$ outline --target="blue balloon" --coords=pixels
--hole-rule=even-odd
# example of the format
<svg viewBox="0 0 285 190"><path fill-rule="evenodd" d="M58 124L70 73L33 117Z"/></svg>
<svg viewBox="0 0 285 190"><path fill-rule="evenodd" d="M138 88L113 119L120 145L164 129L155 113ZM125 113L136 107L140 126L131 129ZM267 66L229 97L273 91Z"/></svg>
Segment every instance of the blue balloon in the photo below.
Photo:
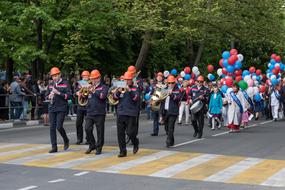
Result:
<svg viewBox="0 0 285 190"><path fill-rule="evenodd" d="M243 78L244 77L251 74L250 73L248 70L244 70L242 73Z"/></svg>
<svg viewBox="0 0 285 190"><path fill-rule="evenodd" d="M190 74L186 74L184 78L186 80L190 80L191 77Z"/></svg>
<svg viewBox="0 0 285 190"><path fill-rule="evenodd" d="M269 67L270 72L271 71L275 68L273 64L270 64Z"/></svg>
<svg viewBox="0 0 285 190"><path fill-rule="evenodd" d="M281 63L280 64L280 70L283 71L285 70L285 65Z"/></svg>
<svg viewBox="0 0 285 190"><path fill-rule="evenodd" d="M149 93L145 94L144 98L145 98L146 101L150 100L151 97Z"/></svg>
<svg viewBox="0 0 285 190"><path fill-rule="evenodd" d="M240 61L236 61L234 65L234 68L237 70L242 68L242 63Z"/></svg>
<svg viewBox="0 0 285 190"><path fill-rule="evenodd" d="M227 72L232 73L234 72L234 67L230 65L226 68L227 70Z"/></svg>
<svg viewBox="0 0 285 190"><path fill-rule="evenodd" d="M228 51L224 51L222 54L223 59L228 59L230 56L230 52Z"/></svg>
<svg viewBox="0 0 285 190"><path fill-rule="evenodd" d="M229 60L223 60L223 67L227 68L229 66L228 61Z"/></svg>
<svg viewBox="0 0 285 190"><path fill-rule="evenodd" d="M228 88L227 85L223 85L221 88L221 91L225 94L226 93Z"/></svg>
<svg viewBox="0 0 285 190"><path fill-rule="evenodd" d="M258 93L254 95L254 99L256 102L260 102L262 99L259 93Z"/></svg>
<svg viewBox="0 0 285 190"><path fill-rule="evenodd" d="M177 70L176 69L172 69L171 72L172 75L177 75Z"/></svg>
<svg viewBox="0 0 285 190"><path fill-rule="evenodd" d="M215 79L215 77L212 73L209 78L211 80L209 81L214 81Z"/></svg>
<svg viewBox="0 0 285 190"><path fill-rule="evenodd" d="M258 82L259 81L260 83L261 79L261 76L258 75L256 78Z"/></svg>
<svg viewBox="0 0 285 190"><path fill-rule="evenodd" d="M278 80L274 78L272 79L271 80L271 84L274 86L278 84Z"/></svg>
<svg viewBox="0 0 285 190"><path fill-rule="evenodd" d="M225 78L226 76L227 75L223 74L222 73L221 78Z"/></svg>
<svg viewBox="0 0 285 190"><path fill-rule="evenodd" d="M274 59L271 59L270 62L273 66L277 63L276 62Z"/></svg>

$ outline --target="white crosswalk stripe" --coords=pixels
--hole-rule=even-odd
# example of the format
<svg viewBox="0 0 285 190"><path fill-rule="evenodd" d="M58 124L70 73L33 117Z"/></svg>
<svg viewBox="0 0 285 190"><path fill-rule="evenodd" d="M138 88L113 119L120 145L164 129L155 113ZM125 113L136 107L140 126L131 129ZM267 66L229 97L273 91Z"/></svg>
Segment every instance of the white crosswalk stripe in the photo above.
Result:
<svg viewBox="0 0 285 190"><path fill-rule="evenodd" d="M260 185L268 186L281 187L285 187L285 168L281 170L274 175L269 178L264 182Z"/></svg>
<svg viewBox="0 0 285 190"><path fill-rule="evenodd" d="M4 152L0 152L0 156L4 156L16 154L27 152L37 150L44 149L50 147L50 145L42 145L38 146L29 148L25 148L23 149L10 151Z"/></svg>

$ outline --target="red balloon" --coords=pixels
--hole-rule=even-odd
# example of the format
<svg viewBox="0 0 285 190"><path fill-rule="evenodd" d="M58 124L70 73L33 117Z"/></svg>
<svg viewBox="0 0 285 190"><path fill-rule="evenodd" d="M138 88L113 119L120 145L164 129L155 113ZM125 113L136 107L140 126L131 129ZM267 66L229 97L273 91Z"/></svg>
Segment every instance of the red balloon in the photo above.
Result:
<svg viewBox="0 0 285 190"><path fill-rule="evenodd" d="M184 70L185 74L190 74L191 72L191 71L190 67L185 67Z"/></svg>
<svg viewBox="0 0 285 190"><path fill-rule="evenodd" d="M273 69L272 72L273 74L278 75L279 71L277 69Z"/></svg>
<svg viewBox="0 0 285 190"><path fill-rule="evenodd" d="M280 66L279 65L275 65L275 69L279 71L280 73Z"/></svg>
<svg viewBox="0 0 285 190"><path fill-rule="evenodd" d="M231 49L230 51L230 55L237 55L238 53L239 52L235 49Z"/></svg>
<svg viewBox="0 0 285 190"><path fill-rule="evenodd" d="M269 87L271 84L270 79L267 79L266 82L266 83Z"/></svg>
<svg viewBox="0 0 285 190"><path fill-rule="evenodd" d="M222 68L222 73L226 75L228 73L226 69L227 68Z"/></svg>
<svg viewBox="0 0 285 190"><path fill-rule="evenodd" d="M235 78L236 82L238 82L242 80L242 76L238 75L240 76L236 76Z"/></svg>
<svg viewBox="0 0 285 190"><path fill-rule="evenodd" d="M230 78L226 78L225 83L228 87L232 87L233 85L233 79L229 77Z"/></svg>
<svg viewBox="0 0 285 190"><path fill-rule="evenodd" d="M214 66L210 64L210 65L207 66L207 69L209 73L212 73L214 70Z"/></svg>
<svg viewBox="0 0 285 190"><path fill-rule="evenodd" d="M263 72L259 69L257 69L256 72L257 75L261 75L262 73Z"/></svg>
<svg viewBox="0 0 285 190"><path fill-rule="evenodd" d="M193 86L195 84L195 80L194 79L190 79L189 82L190 86Z"/></svg>
<svg viewBox="0 0 285 190"><path fill-rule="evenodd" d="M234 65L235 61L236 61L234 57L235 56L231 56L228 60L228 64L230 65Z"/></svg>
<svg viewBox="0 0 285 190"><path fill-rule="evenodd" d="M254 68L256 67L250 67L249 70L250 73L254 73L256 69Z"/></svg>
<svg viewBox="0 0 285 190"><path fill-rule="evenodd" d="M259 90L262 94L263 93L266 91L266 88L263 84L262 86L260 86Z"/></svg>
<svg viewBox="0 0 285 190"><path fill-rule="evenodd" d="M224 85L226 80L227 79L223 78L220 80L221 85Z"/></svg>
<svg viewBox="0 0 285 190"><path fill-rule="evenodd" d="M275 59L277 55L276 54L272 54L271 57L271 59Z"/></svg>
<svg viewBox="0 0 285 190"><path fill-rule="evenodd" d="M223 59L220 59L219 63L220 67L223 67Z"/></svg>
<svg viewBox="0 0 285 190"><path fill-rule="evenodd" d="M277 63L281 61L281 57L280 56L276 56L275 59L275 60Z"/></svg>
<svg viewBox="0 0 285 190"><path fill-rule="evenodd" d="M242 70L240 69L238 70L237 70L234 72L236 76L241 76L242 74Z"/></svg>

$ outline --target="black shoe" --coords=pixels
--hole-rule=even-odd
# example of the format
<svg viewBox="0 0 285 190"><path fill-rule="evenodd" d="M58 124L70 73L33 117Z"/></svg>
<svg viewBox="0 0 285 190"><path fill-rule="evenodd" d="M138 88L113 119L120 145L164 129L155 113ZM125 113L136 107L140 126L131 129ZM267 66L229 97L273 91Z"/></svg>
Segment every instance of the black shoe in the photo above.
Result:
<svg viewBox="0 0 285 190"><path fill-rule="evenodd" d="M274 122L277 122L277 119L274 119Z"/></svg>
<svg viewBox="0 0 285 190"><path fill-rule="evenodd" d="M198 133L196 132L194 132L193 137L197 137Z"/></svg>
<svg viewBox="0 0 285 190"><path fill-rule="evenodd" d="M133 150L133 154L136 154L137 153L139 149L139 145L134 145Z"/></svg>
<svg viewBox="0 0 285 190"><path fill-rule="evenodd" d="M120 152L118 156L119 157L126 157L127 156L127 152Z"/></svg>
<svg viewBox="0 0 285 190"><path fill-rule="evenodd" d="M94 147L90 147L86 150L85 154L89 154L94 150L97 148L93 146Z"/></svg>
<svg viewBox="0 0 285 190"><path fill-rule="evenodd" d="M178 125L182 125L182 123L180 122L178 122Z"/></svg>
<svg viewBox="0 0 285 190"><path fill-rule="evenodd" d="M69 141L68 139L65 143L64 141L64 150L66 151L69 147Z"/></svg>
<svg viewBox="0 0 285 190"><path fill-rule="evenodd" d="M83 141L82 140L78 140L76 143L76 145L80 145Z"/></svg>
<svg viewBox="0 0 285 190"><path fill-rule="evenodd" d="M152 133L151 136L158 136L158 134L156 133Z"/></svg>
<svg viewBox="0 0 285 190"><path fill-rule="evenodd" d="M96 151L95 155L100 155L102 152L102 148L97 148Z"/></svg>
<svg viewBox="0 0 285 190"><path fill-rule="evenodd" d="M53 148L48 152L50 153L54 153L58 152L58 149L57 148Z"/></svg>
<svg viewBox="0 0 285 190"><path fill-rule="evenodd" d="M199 134L197 138L200 139L202 138L202 134Z"/></svg>

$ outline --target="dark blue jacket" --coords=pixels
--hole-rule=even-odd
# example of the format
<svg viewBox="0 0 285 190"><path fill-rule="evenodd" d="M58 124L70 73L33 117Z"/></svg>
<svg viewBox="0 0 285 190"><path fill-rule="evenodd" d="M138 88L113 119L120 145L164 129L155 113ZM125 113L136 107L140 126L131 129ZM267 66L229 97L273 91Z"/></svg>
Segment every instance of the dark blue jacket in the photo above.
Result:
<svg viewBox="0 0 285 190"><path fill-rule="evenodd" d="M182 95L182 94L177 85L175 85L170 96L169 107L169 108L167 112L167 114L172 115L179 115L179 105L181 101ZM164 108L165 110L165 101L161 104L163 110Z"/></svg>
<svg viewBox="0 0 285 190"><path fill-rule="evenodd" d="M56 112L60 111L65 112L67 111L68 103L68 99L70 99L72 95L71 89L69 84L67 81L60 79L60 82L57 84L56 85L53 81L52 83L48 85L47 93L46 94L46 99L47 99L53 88L53 87L59 91L60 93L59 95L55 94L53 99L49 105L49 112Z"/></svg>
<svg viewBox="0 0 285 190"><path fill-rule="evenodd" d="M97 86L96 89L95 93L93 93L89 94L88 98L87 111L87 116L105 115L106 115L106 104L108 92L108 87L102 83L99 83L101 84Z"/></svg>
<svg viewBox="0 0 285 190"><path fill-rule="evenodd" d="M130 90L131 91L126 92L123 94L122 94L119 92L115 93L113 96L114 100L119 100L119 102L117 106L117 115L130 116L138 116L139 110L139 102L140 98L139 97L140 95L138 87L131 85L133 86L129 86Z"/></svg>

